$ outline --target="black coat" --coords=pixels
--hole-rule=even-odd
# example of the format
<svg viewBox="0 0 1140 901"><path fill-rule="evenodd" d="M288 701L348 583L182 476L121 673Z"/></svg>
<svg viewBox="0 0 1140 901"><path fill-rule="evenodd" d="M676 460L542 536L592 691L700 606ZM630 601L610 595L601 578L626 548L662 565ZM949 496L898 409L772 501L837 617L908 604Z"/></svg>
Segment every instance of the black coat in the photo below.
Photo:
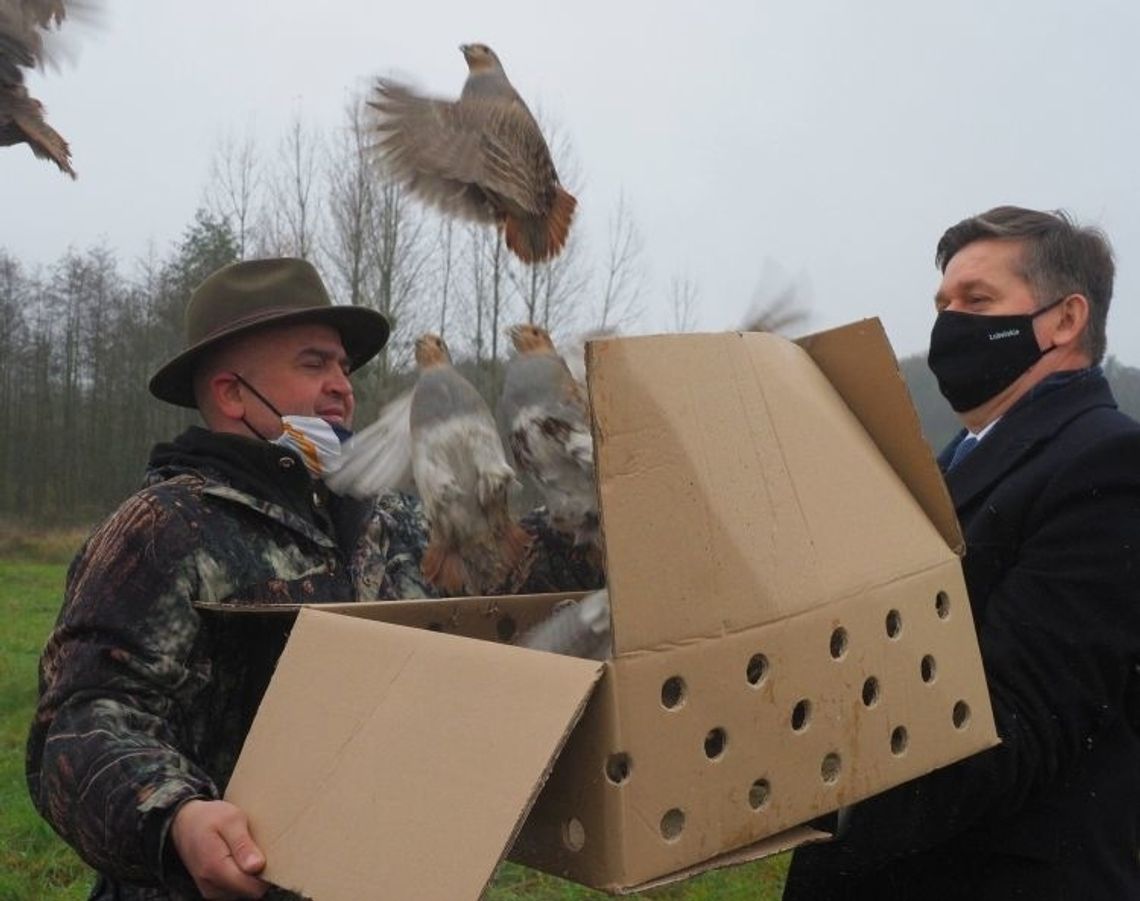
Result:
<svg viewBox="0 0 1140 901"><path fill-rule="evenodd" d="M1035 899L1140 899L1140 425L1118 411L1104 375L1095 369L1046 381L1009 411L968 457L945 475L966 539L965 573L1001 745L857 805L842 837L834 843L799 850L794 858L783 898L805 901L832 899ZM938 461L946 467L955 441Z"/></svg>

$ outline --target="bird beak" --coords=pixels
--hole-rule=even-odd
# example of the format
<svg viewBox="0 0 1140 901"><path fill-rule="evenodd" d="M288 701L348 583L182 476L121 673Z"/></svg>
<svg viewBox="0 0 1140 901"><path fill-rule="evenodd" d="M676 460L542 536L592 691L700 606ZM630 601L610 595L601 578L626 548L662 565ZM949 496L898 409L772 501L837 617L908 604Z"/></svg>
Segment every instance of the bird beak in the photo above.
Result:
<svg viewBox="0 0 1140 901"><path fill-rule="evenodd" d="M517 325L512 325L506 330L508 337L513 341L517 341L521 333L521 326Z"/></svg>
<svg viewBox="0 0 1140 901"><path fill-rule="evenodd" d="M460 44L459 49L466 58L470 49L470 44Z"/></svg>

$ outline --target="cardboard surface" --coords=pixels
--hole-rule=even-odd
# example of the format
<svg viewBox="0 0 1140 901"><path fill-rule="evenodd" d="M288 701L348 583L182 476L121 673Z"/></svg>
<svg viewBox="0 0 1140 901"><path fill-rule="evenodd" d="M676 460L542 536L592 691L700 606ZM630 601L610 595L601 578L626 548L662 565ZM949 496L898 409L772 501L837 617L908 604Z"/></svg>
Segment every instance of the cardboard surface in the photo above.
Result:
<svg viewBox="0 0 1140 901"><path fill-rule="evenodd" d="M880 324L873 319L792 342L757 333L609 339L588 347L589 383L616 657L603 664L497 646L545 615L568 594L339 605L301 612L231 783L229 797L248 809L271 862L268 877L327 901L379 892L391 897L477 898L506 846L514 859L595 887L624 893L821 839L804 823L997 743L960 562L962 534Z"/></svg>
<svg viewBox="0 0 1140 901"><path fill-rule="evenodd" d="M803 845L831 840L833 835L804 825L762 840L744 848L716 856L702 863L632 887L615 889L615 893L620 895L635 894L683 881L714 869L739 865L794 849Z"/></svg>
<svg viewBox="0 0 1140 901"><path fill-rule="evenodd" d="M928 569L952 556L943 538L846 403L803 348L767 333L733 333L610 340L589 345L597 467L614 627L615 653L663 647L682 641L719 636L802 613L898 575ZM910 409L905 395L882 399L884 408Z"/></svg>
<svg viewBox="0 0 1140 901"><path fill-rule="evenodd" d="M868 319L853 324L803 337L795 342L806 351L858 419L952 549L960 555L964 552L965 544L946 484L933 460L933 452L924 438L920 421L879 319Z"/></svg>
<svg viewBox="0 0 1140 901"><path fill-rule="evenodd" d="M339 901L377 894L392 898L459 899L479 897L526 812L600 672L601 663L538 653L308 609L302 610L241 756L225 797L250 813L253 835L268 856L265 878L323 901Z"/></svg>
<svg viewBox="0 0 1140 901"><path fill-rule="evenodd" d="M866 321L804 340L808 350L770 335L742 334L615 339L589 345L590 382L616 654L582 721L569 742L512 853L521 862L616 892L697 866L997 743L956 545L961 540L953 511L879 323ZM564 841L570 823L578 841Z"/></svg>

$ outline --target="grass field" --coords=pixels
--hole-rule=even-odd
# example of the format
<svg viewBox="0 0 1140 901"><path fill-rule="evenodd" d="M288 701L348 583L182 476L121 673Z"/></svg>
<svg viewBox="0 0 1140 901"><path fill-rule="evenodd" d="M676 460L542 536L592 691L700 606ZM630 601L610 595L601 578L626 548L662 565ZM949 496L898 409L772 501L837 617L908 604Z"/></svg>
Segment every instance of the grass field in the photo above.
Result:
<svg viewBox="0 0 1140 901"><path fill-rule="evenodd" d="M35 813L24 785L24 744L34 705L37 661L42 644L53 623L60 601L68 558L77 536L46 535L39 539L15 541L0 528L0 617L5 625L0 632L0 901L68 901L86 898L92 874ZM646 898L695 901L774 901L780 897L787 856L706 874L675 886L644 893ZM565 881L508 863L501 867L486 897L491 901L534 899L545 901L580 901L608 897Z"/></svg>

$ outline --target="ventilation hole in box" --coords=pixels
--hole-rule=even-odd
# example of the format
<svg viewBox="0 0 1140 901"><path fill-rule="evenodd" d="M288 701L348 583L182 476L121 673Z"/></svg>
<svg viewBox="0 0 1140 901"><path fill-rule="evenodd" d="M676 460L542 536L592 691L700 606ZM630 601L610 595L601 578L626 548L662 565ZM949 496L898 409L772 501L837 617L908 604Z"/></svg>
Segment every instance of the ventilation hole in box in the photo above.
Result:
<svg viewBox="0 0 1140 901"><path fill-rule="evenodd" d="M632 761L627 753L614 753L607 758L605 769L607 779L614 785L621 785L629 779L632 768Z"/></svg>
<svg viewBox="0 0 1140 901"><path fill-rule="evenodd" d="M935 678L937 669L935 658L928 654L923 657L920 664L920 670L922 681L928 684L933 682Z"/></svg>
<svg viewBox="0 0 1140 901"><path fill-rule="evenodd" d="M507 642L511 640L516 632L517 626L513 618L508 615L506 615L499 619L496 625L497 634L500 641Z"/></svg>
<svg viewBox="0 0 1140 901"><path fill-rule="evenodd" d="M758 811L765 807L769 800L770 794L770 783L765 779L758 779L752 783L748 797L748 802L751 808Z"/></svg>
<svg viewBox="0 0 1140 901"><path fill-rule="evenodd" d="M722 756L726 748L727 740L727 735L723 728L718 727L709 731L704 740L704 751L706 756L710 759L716 759Z"/></svg>
<svg viewBox="0 0 1140 901"><path fill-rule="evenodd" d="M795 706L792 713L791 722L792 729L797 732L803 731L807 726L809 722L811 713L811 702L807 699L801 699Z"/></svg>
<svg viewBox="0 0 1140 901"><path fill-rule="evenodd" d="M667 841L676 841L680 836L684 828L685 820L684 812L678 808L673 808L666 812L661 820L660 829L662 837Z"/></svg>
<svg viewBox="0 0 1140 901"><path fill-rule="evenodd" d="M875 676L870 676L864 681L862 689L862 700L864 705L869 708L874 706L878 703L880 696L880 686L879 681Z"/></svg>
<svg viewBox="0 0 1140 901"><path fill-rule="evenodd" d="M586 836L584 826L577 818L572 817L563 822L561 832L562 841L565 847L572 852L580 852L584 847L586 840Z"/></svg>
<svg viewBox="0 0 1140 901"><path fill-rule="evenodd" d="M443 625L438 622L432 622L427 625L427 630L435 632L443 632Z"/></svg>
<svg viewBox="0 0 1140 901"><path fill-rule="evenodd" d="M944 620L949 618L950 614L950 599L948 594L944 591L940 591L936 594L935 603L936 614L939 618Z"/></svg>
<svg viewBox="0 0 1140 901"><path fill-rule="evenodd" d="M661 703L667 709L676 709L683 705L685 698L685 694L686 688L684 680L679 676L674 676L665 680L661 689Z"/></svg>
<svg viewBox="0 0 1140 901"><path fill-rule="evenodd" d="M890 745L892 753L898 756L903 754L907 747L909 739L908 733L905 726L898 726L891 732Z"/></svg>
<svg viewBox="0 0 1140 901"><path fill-rule="evenodd" d="M837 627L832 632L829 646L831 657L836 660L840 659L846 654L848 646L848 634L846 629L842 627Z"/></svg>
<svg viewBox="0 0 1140 901"><path fill-rule="evenodd" d="M902 629L902 620L901 615L898 610L893 609L888 612L885 622L887 636L892 639L896 639L900 636Z"/></svg>
<svg viewBox="0 0 1140 901"><path fill-rule="evenodd" d="M841 768L841 759L838 753L832 752L824 756L821 766L821 775L823 782L830 785L835 783L839 780Z"/></svg>
<svg viewBox="0 0 1140 901"><path fill-rule="evenodd" d="M955 728L961 729L966 726L970 718L971 712L968 704L964 700L959 700L954 706L952 714L952 721Z"/></svg>
<svg viewBox="0 0 1140 901"><path fill-rule="evenodd" d="M769 660L764 654L756 653L749 659L746 670L746 677L749 684L753 686L757 686L764 680L767 675L769 667Z"/></svg>

